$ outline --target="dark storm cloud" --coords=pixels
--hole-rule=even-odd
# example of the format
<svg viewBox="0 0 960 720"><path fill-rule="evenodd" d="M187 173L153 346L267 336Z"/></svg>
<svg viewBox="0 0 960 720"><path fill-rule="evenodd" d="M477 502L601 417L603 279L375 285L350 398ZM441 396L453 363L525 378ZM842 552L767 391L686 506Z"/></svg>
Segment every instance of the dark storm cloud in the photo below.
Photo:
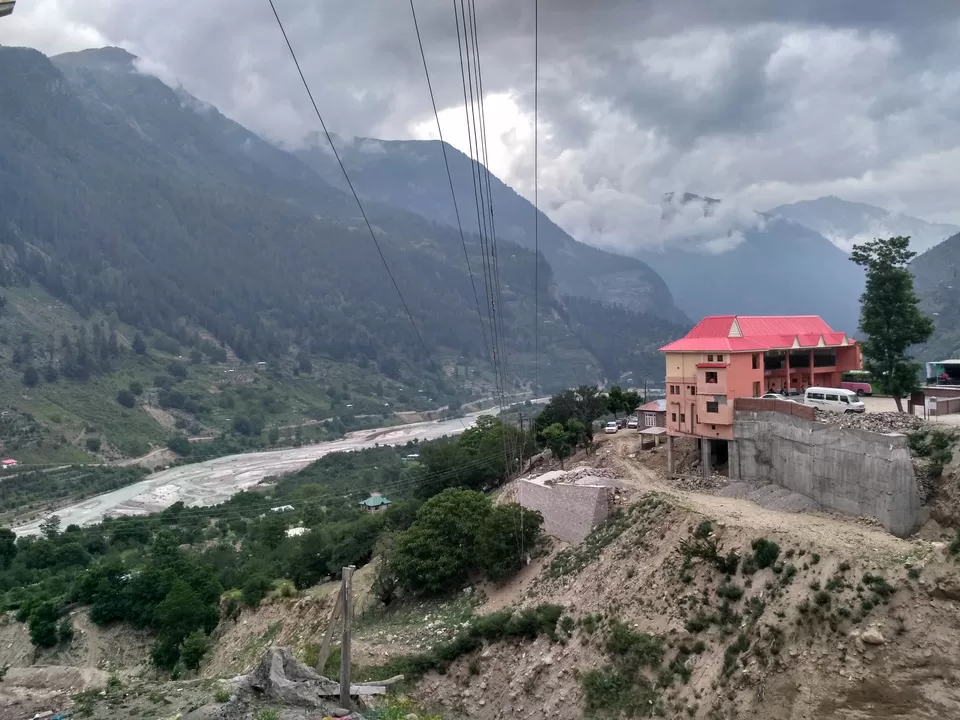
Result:
<svg viewBox="0 0 960 720"><path fill-rule="evenodd" d="M542 199L560 221L589 241L616 246L645 241L635 230L640 220L654 217L662 191L687 189L758 207L830 193L928 214L951 213L958 189L950 171L960 159L960 4L953 0L797 0L793 2L688 0L540 0L540 94ZM98 37L145 57L144 67L200 97L270 138L296 144L319 129L266 0L206 0L189 3L141 3L130 0L39 0L34 11L18 12L20 28L29 26L31 12L44 29L32 31L41 49L64 49L65 37ZM342 134L404 137L433 120L408 3L274 0L330 128ZM476 0L486 94L509 93L522 113L533 107L533 0ZM452 0L417 0L417 15L440 108L455 108L463 101ZM525 150L511 166L519 175L505 178L529 192L529 153L517 134L508 134L512 150ZM58 22L65 29L57 42L48 26Z"/></svg>

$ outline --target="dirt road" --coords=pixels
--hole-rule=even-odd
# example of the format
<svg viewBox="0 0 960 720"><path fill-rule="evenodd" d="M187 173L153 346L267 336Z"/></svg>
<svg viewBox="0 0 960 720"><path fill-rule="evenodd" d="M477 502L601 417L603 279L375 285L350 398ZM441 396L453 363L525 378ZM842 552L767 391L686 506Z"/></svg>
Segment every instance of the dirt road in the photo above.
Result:
<svg viewBox="0 0 960 720"><path fill-rule="evenodd" d="M881 529L858 523L854 518L846 518L824 512L810 512L796 513L768 510L749 500L711 495L682 490L672 486L656 470L628 457L637 452L638 441L633 435L626 435L609 438L600 451L622 474L623 478L636 488L645 491L656 491L668 496L677 504L732 526L787 533L818 548L827 548L850 555L865 557L878 554L890 559L904 560L910 557L918 558L932 552L929 544L903 540L888 534Z"/></svg>

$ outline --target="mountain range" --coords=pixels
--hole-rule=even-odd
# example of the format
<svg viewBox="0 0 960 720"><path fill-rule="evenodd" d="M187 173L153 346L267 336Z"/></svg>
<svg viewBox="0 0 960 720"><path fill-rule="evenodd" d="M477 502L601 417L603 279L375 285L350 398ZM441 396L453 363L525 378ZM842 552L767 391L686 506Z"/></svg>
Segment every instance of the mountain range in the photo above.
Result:
<svg viewBox="0 0 960 720"><path fill-rule="evenodd" d="M930 223L922 219L893 212L869 204L846 201L833 195L816 199L778 206L768 211L768 215L782 217L799 223L821 234L842 250L849 252L853 245L878 237L910 236L912 250L922 253L960 231L960 227L948 224Z"/></svg>
<svg viewBox="0 0 960 720"><path fill-rule="evenodd" d="M265 141L204 102L137 70L135 57L116 47L47 57L32 49L0 47L0 245L0 326L0 392L4 406L101 430L115 421L108 404L122 383L117 373L144 373L115 356L142 334L153 355L178 346L200 355L194 413L187 419L214 428L234 413L210 408L200 382L225 355L245 363L267 362L278 388L302 388L304 411L325 415L344 391L334 379L359 367L365 380L346 394L402 406L406 387L436 400L491 391L489 319L483 289L481 242L468 225L463 235L422 204L377 199L377 173L361 172L356 147L345 151L389 274L354 200L310 153L294 154ZM662 363L656 349L690 325L659 276L646 265L577 242L542 215L539 262L524 224L534 225L534 207L494 178L498 201L499 305L508 389L528 386L536 378L544 390L657 373ZM104 376L108 403L91 416L72 376ZM127 425L153 422L148 400L162 395L160 386L125 415ZM78 347L87 355L91 333L114 348L94 361L75 362ZM48 367L36 389L22 393L30 364ZM253 407L248 410L271 418L270 400ZM436 207L450 202L444 179ZM304 386L302 372L312 376L320 392ZM422 152L439 154L439 145L424 143ZM534 307L539 306L538 342L534 332ZM535 298L533 284L538 261L540 286ZM159 426L143 437L163 437Z"/></svg>
<svg viewBox="0 0 960 720"><path fill-rule="evenodd" d="M268 362L274 389L288 390L299 413L330 414L352 394L351 408L403 405L411 388L423 399L490 392L490 329L474 192L473 175L486 169L446 145L458 206L453 206L440 142L336 139L390 272L389 275L335 161L319 142L294 149L275 146L182 89L138 71L136 57L112 47L47 58L35 50L0 47L0 397L30 416L60 418L62 409L79 428L131 427L139 422L153 443L165 432L151 412L140 413L140 404L117 420L105 404L91 412L68 378L101 374L99 392L116 393L121 373L152 384L142 356L137 367L116 357L142 335L156 362L198 355L191 413L176 420L216 429L239 411L221 403L223 411L210 408L203 391L225 356L241 363ZM663 371L657 347L684 332L700 316L726 312L739 314L820 314L837 329L855 333L863 278L835 239L858 232L862 207L830 198L776 208L768 213L735 213L734 223L619 254L582 244L495 176L488 177L498 236L500 308L510 388L529 387L535 377L543 389L586 382L638 383ZM665 198L665 225L673 212L714 220L730 210L721 200L686 194ZM244 412L262 415L269 423L277 403L246 394ZM20 374L31 364L47 367L37 388L24 396ZM93 334L103 357L91 364L76 360ZM887 214L890 223L911 221L931 237L947 227ZM162 386L144 394L143 411L159 396ZM539 306L539 337L534 336L534 308ZM816 228L831 228L833 243Z"/></svg>

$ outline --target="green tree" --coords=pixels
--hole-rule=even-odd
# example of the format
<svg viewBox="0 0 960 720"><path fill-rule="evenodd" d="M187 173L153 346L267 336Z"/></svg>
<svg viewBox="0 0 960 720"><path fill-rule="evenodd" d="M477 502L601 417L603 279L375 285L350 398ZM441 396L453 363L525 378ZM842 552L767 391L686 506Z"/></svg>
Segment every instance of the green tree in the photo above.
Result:
<svg viewBox="0 0 960 720"><path fill-rule="evenodd" d="M38 371L31 365L25 369L22 380L24 385L28 387L35 387L39 384L40 378Z"/></svg>
<svg viewBox="0 0 960 720"><path fill-rule="evenodd" d="M88 450L92 452L98 452L101 448L101 439L98 437L89 437L85 439L85 444Z"/></svg>
<svg viewBox="0 0 960 720"><path fill-rule="evenodd" d="M194 670L198 668L203 658L208 651L211 645L209 636L201 630L194 630L184 641L181 651L180 658L188 669Z"/></svg>
<svg viewBox="0 0 960 720"><path fill-rule="evenodd" d="M167 445L168 448L180 456L187 456L191 454L192 446L188 438L181 434L178 434L173 436L168 440Z"/></svg>
<svg viewBox="0 0 960 720"><path fill-rule="evenodd" d="M137 355L144 355L147 350L147 346L141 334L139 332L135 334L132 344L134 350Z"/></svg>
<svg viewBox="0 0 960 720"><path fill-rule="evenodd" d="M527 557L533 553L541 536L543 517L539 512L528 510L515 503L494 506L479 531L477 542L477 556L487 578L494 581L501 581L511 576L521 568Z"/></svg>
<svg viewBox="0 0 960 720"><path fill-rule="evenodd" d="M127 408L133 408L136 402L134 394L128 390L122 388L117 394L116 399L119 404Z"/></svg>
<svg viewBox="0 0 960 720"><path fill-rule="evenodd" d="M390 561L399 586L411 592L429 595L449 592L463 584L477 561L476 544L479 531L491 509L491 503L487 497L477 491L449 488L425 502L418 510L416 520L410 528L396 534L395 546Z"/></svg>
<svg viewBox="0 0 960 720"><path fill-rule="evenodd" d="M251 607L256 607L272 588L272 584L269 578L262 574L255 574L246 581L242 589L242 595L244 603Z"/></svg>
<svg viewBox="0 0 960 720"><path fill-rule="evenodd" d="M618 385L614 385L609 389L607 400L609 411L613 413L616 419L619 412L625 409L625 399L623 389Z"/></svg>
<svg viewBox="0 0 960 720"><path fill-rule="evenodd" d="M129 391L135 396L140 396L143 392L143 388L142 384L138 381L132 381L129 385Z"/></svg>
<svg viewBox="0 0 960 720"><path fill-rule="evenodd" d="M17 553L16 538L16 534L11 530L7 528L0 528L0 564L4 569L8 567Z"/></svg>
<svg viewBox="0 0 960 720"><path fill-rule="evenodd" d="M589 446L590 439L587 432L586 428L582 422L575 418L572 418L566 422L566 429L568 436L569 442L576 448Z"/></svg>
<svg viewBox="0 0 960 720"><path fill-rule="evenodd" d="M58 644L57 623L59 612L56 605L51 602L40 602L30 613L28 621L31 642L37 647L52 647Z"/></svg>
<svg viewBox="0 0 960 720"><path fill-rule="evenodd" d="M74 634L74 628L72 622L69 617L65 617L60 621L57 631L58 639L61 645L69 646L73 640Z"/></svg>
<svg viewBox="0 0 960 720"><path fill-rule="evenodd" d="M564 461L571 453L571 449L570 436L566 428L561 423L554 423L543 430L542 435L544 443L554 456L560 463L562 469L564 466Z"/></svg>
<svg viewBox="0 0 960 720"><path fill-rule="evenodd" d="M61 518L55 514L48 517L40 523L40 529L41 533L45 538L50 539L55 538L59 533L61 522Z"/></svg>
<svg viewBox="0 0 960 720"><path fill-rule="evenodd" d="M640 397L638 392L633 390L624 392L623 397L623 411L629 414L635 412L640 403Z"/></svg>
<svg viewBox="0 0 960 720"><path fill-rule="evenodd" d="M272 426L268 432L268 441L270 445L275 445L279 442L280 436L280 431L278 427Z"/></svg>
<svg viewBox="0 0 960 720"><path fill-rule="evenodd" d="M183 580L176 580L166 597L156 607L153 618L153 625L163 639L168 640L173 644L178 645L193 631L199 629L210 631L216 626L219 616L217 607L205 604L197 592Z"/></svg>
<svg viewBox="0 0 960 720"><path fill-rule="evenodd" d="M909 237L899 236L885 239L875 239L853 247L850 260L866 269L866 286L861 298L860 330L867 336L861 344L864 360L864 368L875 378L882 389L894 397L898 410L903 412L901 397L918 387L919 365L911 360L907 352L912 345L926 341L934 331L933 321L920 311L918 298L914 290L913 276L907 266L916 253L909 250Z"/></svg>

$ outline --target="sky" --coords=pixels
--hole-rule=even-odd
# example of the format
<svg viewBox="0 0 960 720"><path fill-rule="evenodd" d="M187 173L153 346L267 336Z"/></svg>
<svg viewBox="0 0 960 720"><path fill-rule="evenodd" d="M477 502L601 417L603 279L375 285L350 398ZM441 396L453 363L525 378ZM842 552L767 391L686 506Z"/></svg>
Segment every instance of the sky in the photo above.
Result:
<svg viewBox="0 0 960 720"><path fill-rule="evenodd" d="M960 40L960 4L953 0L793 0L787 3L764 0L540 0L538 13L539 81L539 195L541 207L578 239L614 249L655 236L664 193L682 190L724 199L718 218L741 217L785 203L832 195L922 217L930 222L960 222ZM19 0L15 14L0 21L0 44L33 46L48 54L106 45L119 45L142 58L142 68L220 108L227 115L280 144L296 147L319 128L267 0L154 0ZM436 137L436 129L408 1L274 0L328 126L339 134L394 139ZM491 170L531 200L534 187L534 0L476 0ZM445 138L464 151L468 147L452 0L414 0Z"/></svg>

